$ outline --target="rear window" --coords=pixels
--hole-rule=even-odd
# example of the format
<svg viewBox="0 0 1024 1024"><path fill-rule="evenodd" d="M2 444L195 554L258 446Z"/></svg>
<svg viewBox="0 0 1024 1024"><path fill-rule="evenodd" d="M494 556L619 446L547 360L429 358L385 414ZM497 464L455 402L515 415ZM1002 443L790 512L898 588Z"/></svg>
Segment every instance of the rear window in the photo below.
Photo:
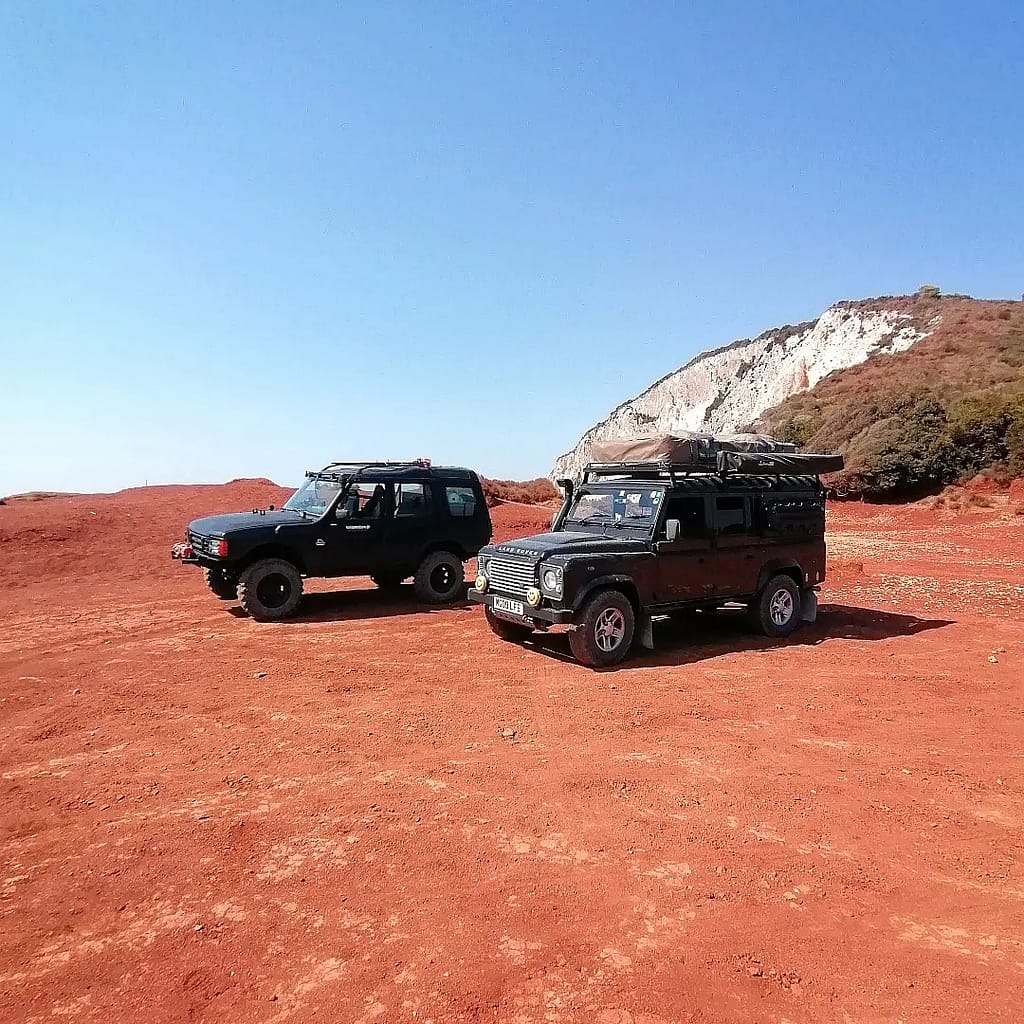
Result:
<svg viewBox="0 0 1024 1024"><path fill-rule="evenodd" d="M450 515L454 517L472 517L475 513L476 497L471 487L449 486L445 488L448 507Z"/></svg>

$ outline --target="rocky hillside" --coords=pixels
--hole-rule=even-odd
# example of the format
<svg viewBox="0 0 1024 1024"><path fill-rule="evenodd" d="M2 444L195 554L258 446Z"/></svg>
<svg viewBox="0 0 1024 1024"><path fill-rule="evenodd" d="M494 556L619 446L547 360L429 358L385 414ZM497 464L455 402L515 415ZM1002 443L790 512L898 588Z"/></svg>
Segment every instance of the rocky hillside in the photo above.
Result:
<svg viewBox="0 0 1024 1024"><path fill-rule="evenodd" d="M556 462L552 476L574 475L588 461L591 443L599 438L685 429L714 432L755 429L794 441L806 450L843 452L848 470L833 482L839 492L882 498L916 497L985 470L1005 479L1024 474L1024 302L940 295L935 288L923 288L917 295L838 303L813 322L776 329L701 355L614 410Z"/></svg>
<svg viewBox="0 0 1024 1024"><path fill-rule="evenodd" d="M589 459L592 441L612 437L663 432L682 429L716 432L743 430L794 393L804 392L835 371L863 362L874 354L904 352L935 329L941 321L941 311L923 310L905 300L886 298L855 303L839 303L826 311L815 321L768 330L754 339L744 339L702 354L612 411L608 417L587 431L573 449L557 459L551 477L576 476Z"/></svg>
<svg viewBox="0 0 1024 1024"><path fill-rule="evenodd" d="M795 442L808 450L839 450L846 456L846 471L830 482L839 493L886 499L915 498L983 472L999 484L1024 475L1024 301L980 301L957 296L943 298L925 295L902 300L901 308L916 319L934 325L910 348L902 353L879 354L827 377L812 389L794 394L757 418L757 428Z"/></svg>

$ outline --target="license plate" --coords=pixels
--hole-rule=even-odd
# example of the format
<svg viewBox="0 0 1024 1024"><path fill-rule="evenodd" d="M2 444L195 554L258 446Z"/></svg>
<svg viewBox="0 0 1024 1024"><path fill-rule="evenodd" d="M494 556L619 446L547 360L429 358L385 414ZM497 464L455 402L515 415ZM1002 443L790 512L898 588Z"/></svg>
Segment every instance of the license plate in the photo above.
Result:
<svg viewBox="0 0 1024 1024"><path fill-rule="evenodd" d="M522 617L524 616L524 606L522 602L516 601L501 597L495 596L493 599L493 610Z"/></svg>

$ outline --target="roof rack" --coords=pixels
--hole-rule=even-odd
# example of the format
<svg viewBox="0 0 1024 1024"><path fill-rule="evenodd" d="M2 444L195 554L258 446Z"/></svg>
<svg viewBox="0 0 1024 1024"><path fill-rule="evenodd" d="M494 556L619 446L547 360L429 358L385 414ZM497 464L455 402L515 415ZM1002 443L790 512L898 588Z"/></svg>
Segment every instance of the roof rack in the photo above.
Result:
<svg viewBox="0 0 1024 1024"><path fill-rule="evenodd" d="M651 461L642 462L590 463L583 468L583 483L587 482L591 475L595 477L618 476L628 476L639 479L656 479L667 477L675 487L678 478L696 474L708 475L717 473L717 468L713 460L704 465L699 466L689 465L684 466Z"/></svg>
<svg viewBox="0 0 1024 1024"><path fill-rule="evenodd" d="M353 475L370 469L385 468L399 468L403 467L429 469L432 464L430 459L422 458L409 461L383 460L355 460L333 461L320 470L307 470L306 477L316 476L333 477ZM349 472L340 473L335 470L342 467Z"/></svg>

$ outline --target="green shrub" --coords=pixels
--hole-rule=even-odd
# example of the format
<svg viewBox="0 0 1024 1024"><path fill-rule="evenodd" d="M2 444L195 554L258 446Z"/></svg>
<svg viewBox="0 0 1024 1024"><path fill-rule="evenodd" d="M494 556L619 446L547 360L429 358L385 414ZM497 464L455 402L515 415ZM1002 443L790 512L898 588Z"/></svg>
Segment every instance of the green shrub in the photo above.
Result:
<svg viewBox="0 0 1024 1024"><path fill-rule="evenodd" d="M801 447L806 446L810 441L821 429L824 423L821 413L816 408L806 412L796 413L793 417L783 423L779 428L776 434L779 440L795 444Z"/></svg>

